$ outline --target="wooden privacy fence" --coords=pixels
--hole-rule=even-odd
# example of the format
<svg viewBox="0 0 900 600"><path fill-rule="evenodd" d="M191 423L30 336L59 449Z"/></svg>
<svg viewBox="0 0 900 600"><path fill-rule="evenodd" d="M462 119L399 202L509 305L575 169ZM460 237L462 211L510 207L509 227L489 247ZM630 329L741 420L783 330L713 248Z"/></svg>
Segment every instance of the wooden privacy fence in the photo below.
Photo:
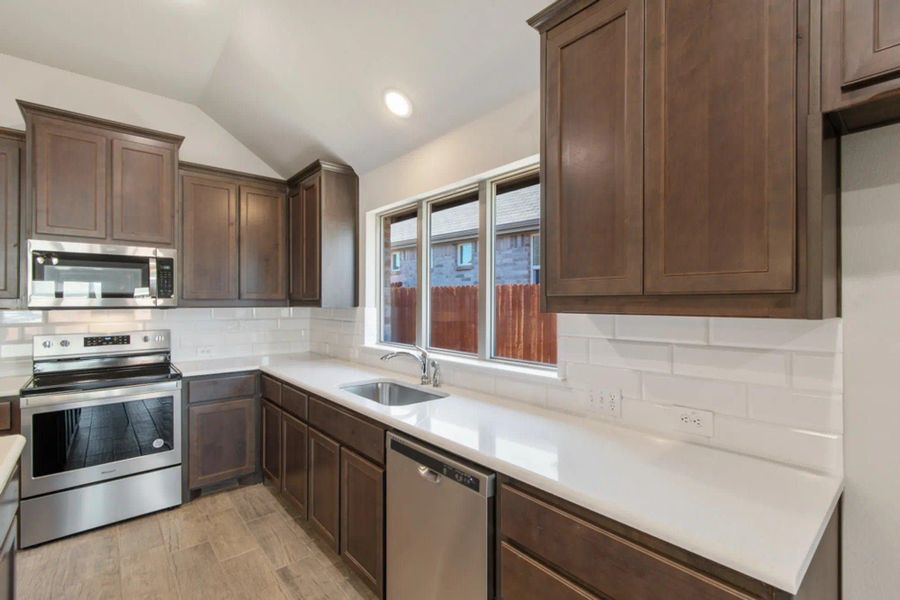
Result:
<svg viewBox="0 0 900 600"><path fill-rule="evenodd" d="M511 284L496 286L495 308L496 312L495 329L496 344L495 355L499 357L542 363L555 364L557 359L556 315L540 312L540 289L538 284ZM478 286L440 286L431 289L432 347L477 353L478 313ZM391 287L389 300L390 314L391 342L415 343L416 303L416 288Z"/></svg>

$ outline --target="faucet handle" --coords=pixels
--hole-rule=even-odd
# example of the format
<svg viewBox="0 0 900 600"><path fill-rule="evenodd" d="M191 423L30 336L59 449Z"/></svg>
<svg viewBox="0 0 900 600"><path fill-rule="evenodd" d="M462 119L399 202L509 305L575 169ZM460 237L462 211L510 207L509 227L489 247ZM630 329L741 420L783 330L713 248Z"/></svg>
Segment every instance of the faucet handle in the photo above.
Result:
<svg viewBox="0 0 900 600"><path fill-rule="evenodd" d="M433 358L430 362L432 372L431 377L433 387L440 387L440 365Z"/></svg>

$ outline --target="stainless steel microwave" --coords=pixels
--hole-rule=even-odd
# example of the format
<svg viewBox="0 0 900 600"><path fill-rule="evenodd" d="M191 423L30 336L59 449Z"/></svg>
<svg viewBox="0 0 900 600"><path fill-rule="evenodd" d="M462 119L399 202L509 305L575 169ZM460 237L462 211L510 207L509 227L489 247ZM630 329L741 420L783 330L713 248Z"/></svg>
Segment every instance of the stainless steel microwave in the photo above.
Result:
<svg viewBox="0 0 900 600"><path fill-rule="evenodd" d="M176 276L177 254L176 250L144 247L36 240L32 239L27 242L27 304L29 308L80 308L173 307L177 305L177 281Z"/></svg>

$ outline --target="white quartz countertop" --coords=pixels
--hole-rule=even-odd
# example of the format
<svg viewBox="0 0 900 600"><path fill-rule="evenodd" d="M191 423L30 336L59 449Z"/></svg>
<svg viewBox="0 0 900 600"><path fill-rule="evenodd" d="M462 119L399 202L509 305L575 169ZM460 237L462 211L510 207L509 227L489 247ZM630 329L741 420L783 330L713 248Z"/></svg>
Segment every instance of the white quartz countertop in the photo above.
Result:
<svg viewBox="0 0 900 600"><path fill-rule="evenodd" d="M461 456L789 592L796 593L842 490L842 479L721 450L673 440L450 387L440 388L449 397L408 406L385 406L341 390L340 385L379 378L399 379L415 384L414 378L369 367L310 355L304 358L287 356L241 363L238 371L258 365L262 371ZM212 363L202 368L185 368L192 375L219 372Z"/></svg>
<svg viewBox="0 0 900 600"><path fill-rule="evenodd" d="M182 373L184 377L191 377L256 370L273 363L280 364L293 364L301 361L323 359L322 355L311 353L294 353L293 354L266 356L250 356L227 358L203 359L187 361L175 361L175 365Z"/></svg>
<svg viewBox="0 0 900 600"><path fill-rule="evenodd" d="M0 377L0 397L15 396L19 396L20 388L30 379L30 375L24 376L16 376Z"/></svg>
<svg viewBox="0 0 900 600"><path fill-rule="evenodd" d="M0 491L5 487L15 470L16 466L25 444L25 438L21 435L8 435L6 436L0 436Z"/></svg>

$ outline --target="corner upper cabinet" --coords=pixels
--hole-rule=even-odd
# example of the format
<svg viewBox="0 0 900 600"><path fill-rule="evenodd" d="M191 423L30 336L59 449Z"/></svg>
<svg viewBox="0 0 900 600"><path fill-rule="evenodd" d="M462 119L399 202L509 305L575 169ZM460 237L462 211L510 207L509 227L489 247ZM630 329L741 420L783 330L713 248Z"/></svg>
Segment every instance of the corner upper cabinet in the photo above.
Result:
<svg viewBox="0 0 900 600"><path fill-rule="evenodd" d="M345 308L357 306L358 196L358 177L349 166L323 161L317 161L289 179L290 247L290 301L292 305L328 308Z"/></svg>
<svg viewBox="0 0 900 600"><path fill-rule="evenodd" d="M821 25L806 0L595 0L560 0L531 19L542 38L542 140L544 309L555 312L806 318L821 318L838 314L836 198L837 138L812 98L818 98L818 53L810 52L810 31Z"/></svg>
<svg viewBox="0 0 900 600"><path fill-rule="evenodd" d="M19 220L21 157L24 146L24 137L17 133L7 132L0 129L0 216L4 217L0 225L0 306L5 306L7 301L13 307L18 296L19 282Z"/></svg>
<svg viewBox="0 0 900 600"><path fill-rule="evenodd" d="M25 233L29 237L175 247L178 210L176 187L178 152L182 137L19 101L28 129L26 157Z"/></svg>
<svg viewBox="0 0 900 600"><path fill-rule="evenodd" d="M240 186L240 298L247 300L287 300L287 277L287 210L284 190L245 185Z"/></svg>

